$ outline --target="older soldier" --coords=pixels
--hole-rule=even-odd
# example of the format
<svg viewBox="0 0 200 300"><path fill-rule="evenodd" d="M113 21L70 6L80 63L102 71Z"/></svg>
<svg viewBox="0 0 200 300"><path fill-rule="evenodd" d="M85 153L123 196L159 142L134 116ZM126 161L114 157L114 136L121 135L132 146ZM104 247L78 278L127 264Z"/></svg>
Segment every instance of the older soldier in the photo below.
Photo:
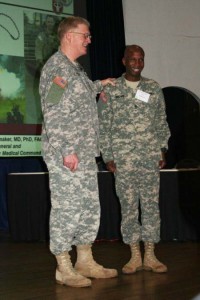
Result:
<svg viewBox="0 0 200 300"><path fill-rule="evenodd" d="M124 242L130 245L132 255L130 260L123 268L123 273L130 274L142 269L149 270L159 273L166 272L168 268L157 259L154 254L154 244L158 242L160 238L160 222L158 201L159 189L159 160L160 162L160 167L164 167L164 152L166 151L169 134L168 126L166 121L165 106L162 91L158 83L153 80L142 77L141 73L144 67L144 50L139 46L135 45L127 46L124 54L123 63L127 72L117 79L115 87L106 87L104 91L108 99L107 103L103 105L99 104L100 132L100 147L103 157L108 169L115 174L116 184L116 190L120 200L121 205L122 219L121 229ZM140 241L144 241L145 251L143 265L140 250ZM141 211L141 224L138 219L139 213L139 203Z"/></svg>
<svg viewBox="0 0 200 300"><path fill-rule="evenodd" d="M86 277L97 278L109 278L117 276L117 271L113 269L107 269L95 262L92 257L91 246L96 237L99 226L100 216L100 208L97 179L97 168L95 160L95 156L99 155L98 144L98 119L96 101L96 94L101 92L104 85L113 83L113 79L109 78L101 81L91 82L77 61L77 58L87 53L87 48L91 41L88 21L79 17L68 17L61 22L58 29L58 36L60 40L60 48L47 62L43 68L40 80L40 93L44 120L42 136L43 155L49 171L51 196L50 235L50 250L56 257L58 265L56 271L56 281L61 284L78 287L90 286L92 281ZM77 260L74 268L72 265L69 253L73 244L77 248Z"/></svg>

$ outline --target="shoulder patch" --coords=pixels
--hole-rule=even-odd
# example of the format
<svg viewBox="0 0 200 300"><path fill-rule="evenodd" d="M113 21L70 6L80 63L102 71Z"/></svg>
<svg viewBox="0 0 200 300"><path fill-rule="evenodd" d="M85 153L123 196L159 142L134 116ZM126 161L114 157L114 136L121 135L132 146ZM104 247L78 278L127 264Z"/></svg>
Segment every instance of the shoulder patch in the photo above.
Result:
<svg viewBox="0 0 200 300"><path fill-rule="evenodd" d="M58 76L54 78L53 82L59 86L64 89L67 85L67 81L65 80L61 77L58 77Z"/></svg>
<svg viewBox="0 0 200 300"><path fill-rule="evenodd" d="M62 97L64 92L67 85L67 81L61 77L56 76L53 80L51 87L46 98L46 102L49 103L54 104L58 104Z"/></svg>

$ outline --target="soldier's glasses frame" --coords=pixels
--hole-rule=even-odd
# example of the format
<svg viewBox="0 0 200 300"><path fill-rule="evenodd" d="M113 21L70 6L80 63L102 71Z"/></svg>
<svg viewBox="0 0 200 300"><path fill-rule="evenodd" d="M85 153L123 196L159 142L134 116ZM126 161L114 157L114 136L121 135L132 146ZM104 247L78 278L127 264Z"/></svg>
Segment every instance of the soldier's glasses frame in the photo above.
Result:
<svg viewBox="0 0 200 300"><path fill-rule="evenodd" d="M92 35L88 33L84 33L78 32L70 31L70 33L79 34L83 35L85 39L89 38L90 40L92 37Z"/></svg>

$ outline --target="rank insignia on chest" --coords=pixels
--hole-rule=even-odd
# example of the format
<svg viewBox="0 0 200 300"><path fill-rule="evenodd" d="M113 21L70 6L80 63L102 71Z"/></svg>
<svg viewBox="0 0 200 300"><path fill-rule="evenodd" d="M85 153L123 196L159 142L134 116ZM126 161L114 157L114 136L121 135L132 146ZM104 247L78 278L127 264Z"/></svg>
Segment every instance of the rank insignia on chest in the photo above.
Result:
<svg viewBox="0 0 200 300"><path fill-rule="evenodd" d="M60 87L64 89L67 85L67 81L65 80L61 77L58 77L58 76L54 78L53 82L59 86Z"/></svg>

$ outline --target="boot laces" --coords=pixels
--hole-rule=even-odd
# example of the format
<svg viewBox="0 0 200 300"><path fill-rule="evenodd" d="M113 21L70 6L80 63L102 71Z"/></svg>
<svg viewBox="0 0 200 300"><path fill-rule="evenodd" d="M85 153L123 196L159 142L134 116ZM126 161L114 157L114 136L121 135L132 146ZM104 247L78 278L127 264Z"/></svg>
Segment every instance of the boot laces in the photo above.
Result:
<svg viewBox="0 0 200 300"><path fill-rule="evenodd" d="M134 245L131 245L131 250L132 256L131 260L137 260L141 258L141 254L140 249L138 244Z"/></svg>
<svg viewBox="0 0 200 300"><path fill-rule="evenodd" d="M67 275L73 276L77 276L77 275L81 276L73 267L71 260L69 256L65 254L63 254L59 257L61 257L61 262L59 262L58 267L59 270L63 270L62 269L64 270L62 271L67 273Z"/></svg>

